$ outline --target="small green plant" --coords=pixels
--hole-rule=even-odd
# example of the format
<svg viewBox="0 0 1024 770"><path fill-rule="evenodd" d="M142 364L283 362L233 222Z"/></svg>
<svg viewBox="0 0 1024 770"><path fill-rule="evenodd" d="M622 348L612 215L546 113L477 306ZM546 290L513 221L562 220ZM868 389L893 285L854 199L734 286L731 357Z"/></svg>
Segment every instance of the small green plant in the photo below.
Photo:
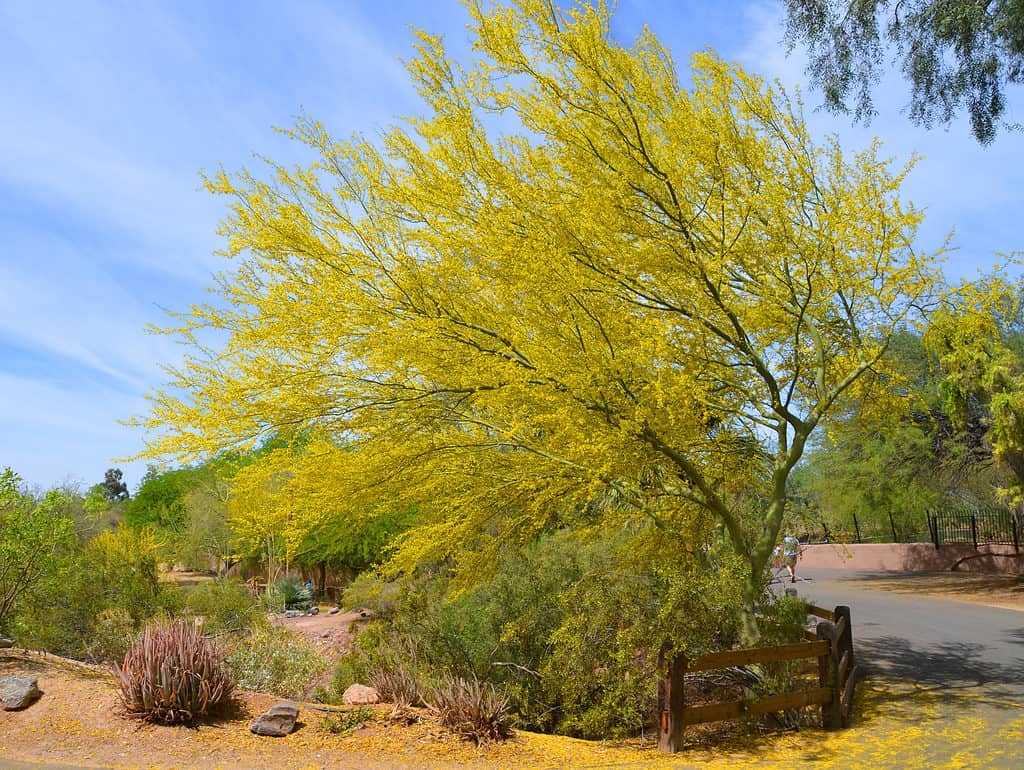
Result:
<svg viewBox="0 0 1024 770"><path fill-rule="evenodd" d="M350 711L327 713L320 720L320 731L338 735L346 735L373 721L376 715L373 709L362 707Z"/></svg>
<svg viewBox="0 0 1024 770"><path fill-rule="evenodd" d="M306 611L312 606L313 600L312 592L307 588L299 577L292 575L288 575L279 579L269 588L264 597L265 608L273 613L291 609Z"/></svg>
<svg viewBox="0 0 1024 770"><path fill-rule="evenodd" d="M236 684L225 665L219 648L192 625L179 621L153 623L145 628L139 641L128 649L122 665L115 665L120 681L120 697L126 716L166 724L190 724L210 714L229 703Z"/></svg>
<svg viewBox="0 0 1024 770"><path fill-rule="evenodd" d="M441 724L452 733L477 743L507 739L511 734L512 718L509 709L509 698L500 693L491 685L478 680L449 677L433 689L427 706L438 718Z"/></svg>
<svg viewBox="0 0 1024 770"><path fill-rule="evenodd" d="M369 682L369 675L367 665L364 657L357 653L349 653L338 658L334 666L328 686L319 688L317 694L320 701L327 703L341 703L344 691L352 684Z"/></svg>
<svg viewBox="0 0 1024 770"><path fill-rule="evenodd" d="M299 698L305 696L313 681L326 670L328 664L326 659L316 647L301 637L281 628L267 627L256 629L236 646L227 659L227 663L241 688L292 698Z"/></svg>
<svg viewBox="0 0 1024 770"><path fill-rule="evenodd" d="M113 608L100 611L92 623L87 651L89 657L95 662L111 662L123 660L132 640L135 629L134 621L129 611L119 608Z"/></svg>

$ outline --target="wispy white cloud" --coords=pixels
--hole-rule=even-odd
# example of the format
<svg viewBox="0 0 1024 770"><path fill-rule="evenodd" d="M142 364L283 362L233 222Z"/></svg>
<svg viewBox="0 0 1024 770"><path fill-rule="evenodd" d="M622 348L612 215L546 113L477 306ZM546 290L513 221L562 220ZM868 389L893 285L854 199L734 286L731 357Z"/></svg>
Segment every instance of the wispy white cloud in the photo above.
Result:
<svg viewBox="0 0 1024 770"><path fill-rule="evenodd" d="M969 277L993 264L995 252L1024 250L1024 238L1016 222L1020 199L1018 181L1008 170L1018 167L1024 146L1022 134L1003 134L992 147L984 148L976 144L964 119L958 119L949 126L928 130L911 124L904 108L909 100L909 87L896 67L891 68L874 91L877 116L867 125L853 125L849 117L832 114L819 108L822 94L807 85L806 56L799 46L789 53L783 40L784 20L781 3L759 2L746 7L744 14L752 34L731 53L753 72L778 81L790 91L800 85L809 127L816 136L837 135L842 146L851 150L866 148L875 136L883 140L883 153L901 165L917 155L920 159L903 188L906 196L925 211L926 219L919 234L919 247L929 251L939 248L950 231L956 229L953 245L957 250L948 256L947 271L951 277Z"/></svg>

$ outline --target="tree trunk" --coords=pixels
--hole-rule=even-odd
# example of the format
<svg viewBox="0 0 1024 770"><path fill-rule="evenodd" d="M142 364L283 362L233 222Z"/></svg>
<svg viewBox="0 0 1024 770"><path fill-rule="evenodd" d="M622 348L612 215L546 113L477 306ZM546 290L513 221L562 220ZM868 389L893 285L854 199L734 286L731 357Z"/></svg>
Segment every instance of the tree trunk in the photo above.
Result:
<svg viewBox="0 0 1024 770"><path fill-rule="evenodd" d="M755 647L760 639L760 631L755 612L756 603L762 590L762 580L761 571L753 569L753 564L752 568L745 579L742 588L742 605L740 611L740 644L745 647Z"/></svg>

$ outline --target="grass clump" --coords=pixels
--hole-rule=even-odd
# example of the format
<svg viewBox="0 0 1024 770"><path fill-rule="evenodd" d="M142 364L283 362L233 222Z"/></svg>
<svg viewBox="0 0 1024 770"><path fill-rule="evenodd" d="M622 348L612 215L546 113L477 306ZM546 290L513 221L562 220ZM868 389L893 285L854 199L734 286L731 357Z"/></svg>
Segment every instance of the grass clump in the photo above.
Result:
<svg viewBox="0 0 1024 770"><path fill-rule="evenodd" d="M511 736L512 718L509 708L509 698L488 683L480 682L477 678L468 679L448 677L433 689L427 706L438 718L441 724L452 733L477 743L503 740Z"/></svg>

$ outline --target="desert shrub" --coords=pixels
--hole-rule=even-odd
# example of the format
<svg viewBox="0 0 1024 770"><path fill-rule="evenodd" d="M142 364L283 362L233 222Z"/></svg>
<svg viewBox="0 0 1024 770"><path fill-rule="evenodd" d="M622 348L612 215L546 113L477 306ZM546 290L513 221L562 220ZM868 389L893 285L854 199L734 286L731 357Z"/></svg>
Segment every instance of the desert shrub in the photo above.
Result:
<svg viewBox="0 0 1024 770"><path fill-rule="evenodd" d="M343 592L340 603L349 608L354 609L367 608L380 617L391 617L397 610L401 602L403 586L400 582L384 580L376 571L368 570L358 575Z"/></svg>
<svg viewBox="0 0 1024 770"><path fill-rule="evenodd" d="M92 631L87 648L88 656L95 662L117 662L123 660L128 649L132 643L135 630L135 623L130 613L122 608L105 609L98 613L92 625Z"/></svg>
<svg viewBox="0 0 1024 770"><path fill-rule="evenodd" d="M685 550L650 531L620 528L588 541L567 530L546 535L523 550L508 549L497 561L490 575L470 590L452 591L444 569L425 570L397 585L392 613L361 632L353 647L370 671L408 671L424 682L446 674L490 683L507 695L517 727L596 738L634 735L652 723L656 692L655 658L663 642L691 655L725 647L735 635L742 574L738 563L710 548Z"/></svg>
<svg viewBox="0 0 1024 770"><path fill-rule="evenodd" d="M370 679L365 657L359 654L350 653L339 657L333 667L329 684L317 692L317 700L328 703L340 703L345 690L353 684L367 684Z"/></svg>
<svg viewBox="0 0 1024 770"><path fill-rule="evenodd" d="M476 742L504 740L511 734L512 723L508 697L498 692L491 684L481 682L475 678L469 679L448 677L431 690L427 705L437 716L441 724L452 733Z"/></svg>
<svg viewBox="0 0 1024 770"><path fill-rule="evenodd" d="M249 636L237 643L227 658L227 663L241 688L292 698L303 698L311 688L313 681L327 669L328 661L315 646L301 637L282 628L265 627L255 629Z"/></svg>
<svg viewBox="0 0 1024 770"><path fill-rule="evenodd" d="M245 583L240 580L231 578L200 582L187 591L184 596L184 604L187 612L195 616L202 616L204 631L209 634L246 631L253 626L265 621L265 615L258 602L254 599Z"/></svg>
<svg viewBox="0 0 1024 770"><path fill-rule="evenodd" d="M71 657L81 658L90 657L92 639L98 619L104 611L119 610L131 617L134 631L138 631L146 621L162 612L174 610L174 594L159 582L157 568L158 542L147 532L123 528L115 532L106 531L86 543L77 551L69 554L32 591L18 613L19 638L28 646Z"/></svg>
<svg viewBox="0 0 1024 770"><path fill-rule="evenodd" d="M212 714L229 702L236 685L224 662L219 648L192 625L179 621L152 623L144 629L138 642L128 649L123 664L117 667L120 681L120 697L127 716L166 724L183 723L188 724Z"/></svg>

